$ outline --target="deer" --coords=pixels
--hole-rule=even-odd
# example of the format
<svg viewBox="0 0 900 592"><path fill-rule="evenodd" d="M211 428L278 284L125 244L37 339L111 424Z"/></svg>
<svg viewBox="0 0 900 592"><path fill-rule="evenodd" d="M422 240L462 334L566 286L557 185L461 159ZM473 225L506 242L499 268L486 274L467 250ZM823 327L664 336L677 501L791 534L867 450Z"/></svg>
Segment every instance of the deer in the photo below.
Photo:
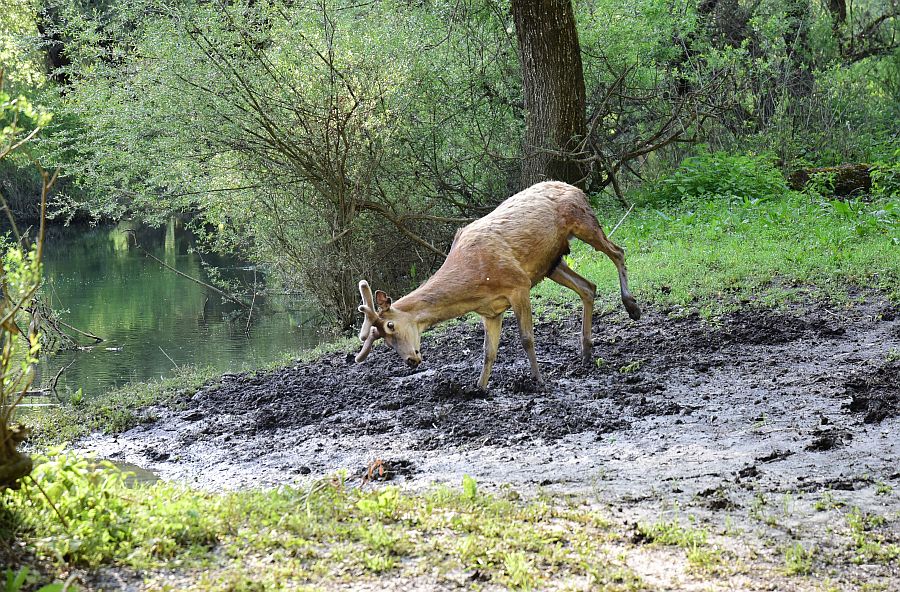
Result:
<svg viewBox="0 0 900 592"><path fill-rule="evenodd" d="M508 198L487 215L458 230L443 265L418 288L396 301L379 289L373 294L366 279L358 282L362 303L357 309L365 316L358 338L364 343L355 359L358 364L366 359L377 340L382 339L413 369L421 363L421 336L424 331L440 322L474 312L481 316L484 330L483 364L476 387L486 389L498 351L504 312L511 308L517 320L522 345L528 358L532 378L541 387L545 386L536 357L530 290L546 277L576 292L582 301L581 354L584 363L591 360L591 330L596 285L571 269L564 258L570 251L570 240L575 237L606 255L617 268L622 303L631 319L638 320L642 313L630 291L623 249L607 238L584 193L579 189L563 182L545 181L536 184Z"/></svg>

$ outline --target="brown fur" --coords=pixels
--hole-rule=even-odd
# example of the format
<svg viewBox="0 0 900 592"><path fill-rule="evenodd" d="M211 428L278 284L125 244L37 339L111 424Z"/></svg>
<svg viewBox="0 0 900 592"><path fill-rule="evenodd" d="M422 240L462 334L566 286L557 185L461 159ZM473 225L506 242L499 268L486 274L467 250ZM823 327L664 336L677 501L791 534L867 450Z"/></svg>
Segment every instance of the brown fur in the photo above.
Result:
<svg viewBox="0 0 900 592"><path fill-rule="evenodd" d="M619 269L623 302L634 319L641 314L629 292L622 250L606 238L583 192L573 186L558 182L542 182L507 199L489 214L458 231L448 256L441 268L419 288L395 302L381 306L377 315L367 313L367 326L376 326L378 335L372 334L372 340L382 337L412 365L420 363L419 338L422 331L441 321L474 311L483 317L486 332L485 363L479 385L485 387L496 352L502 313L511 307L515 312L535 379L541 380L533 346L533 334L529 290L547 276L579 293L585 305L585 316L591 312L595 286L567 267L562 257L569 252L569 240L573 237L581 239L609 256ZM590 353L590 319L585 319L582 344L585 357ZM384 326L389 320L396 329L388 331ZM368 300L361 285L364 303Z"/></svg>

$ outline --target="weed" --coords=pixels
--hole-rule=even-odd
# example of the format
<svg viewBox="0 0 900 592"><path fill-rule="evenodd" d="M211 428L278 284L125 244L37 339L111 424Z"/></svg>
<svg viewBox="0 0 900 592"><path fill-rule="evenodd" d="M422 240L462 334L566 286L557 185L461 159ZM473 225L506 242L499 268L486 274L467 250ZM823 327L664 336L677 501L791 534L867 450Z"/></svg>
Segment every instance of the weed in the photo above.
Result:
<svg viewBox="0 0 900 592"><path fill-rule="evenodd" d="M630 362L630 363L619 368L619 374L630 374L636 372L640 369L643 364L645 360L641 359Z"/></svg>
<svg viewBox="0 0 900 592"><path fill-rule="evenodd" d="M881 496L888 496L892 494L893 490L892 486L886 483L878 482L876 485L876 489L875 494ZM897 358L900 359L900 356Z"/></svg>
<svg viewBox="0 0 900 592"><path fill-rule="evenodd" d="M793 496L789 493L785 493L782 498L782 513L784 517L789 517L792 512L793 502L794 504Z"/></svg>
<svg viewBox="0 0 900 592"><path fill-rule="evenodd" d="M757 493L751 501L749 513L750 517L772 527L777 526L777 518L774 513L771 513L766 510L768 502L763 493Z"/></svg>
<svg viewBox="0 0 900 592"><path fill-rule="evenodd" d="M637 528L647 541L667 545L678 546L687 549L691 549L706 544L708 534L706 530L681 526L676 519L671 521L661 521L651 524L639 523Z"/></svg>
<svg viewBox="0 0 900 592"><path fill-rule="evenodd" d="M25 566L16 571L6 568L5 573L3 592L19 592L27 588L31 588L35 584L34 577L27 566ZM43 586L35 591L38 592L60 592L66 589L65 583L51 583Z"/></svg>
<svg viewBox="0 0 900 592"><path fill-rule="evenodd" d="M724 560L723 553L720 549L701 546L694 546L687 550L687 559L689 564L694 571L709 573L716 573L722 568Z"/></svg>
<svg viewBox="0 0 900 592"><path fill-rule="evenodd" d="M466 498L470 501L475 501L477 497L477 484L474 478L464 474L462 484L463 482L463 493Z"/></svg>
<svg viewBox="0 0 900 592"><path fill-rule="evenodd" d="M812 571L814 548L806 549L799 542L786 548L784 552L785 573L788 575L809 575Z"/></svg>
<svg viewBox="0 0 900 592"><path fill-rule="evenodd" d="M395 519L400 499L399 489L395 487L388 487L371 496L365 497L357 502L357 506L363 515L380 520L391 521Z"/></svg>
<svg viewBox="0 0 900 592"><path fill-rule="evenodd" d="M513 588L518 589L530 589L534 587L536 583L534 575L534 567L530 560L521 552L511 552L505 554L503 558L503 565L506 583Z"/></svg>
<svg viewBox="0 0 900 592"><path fill-rule="evenodd" d="M882 516L865 512L854 505L845 516L853 546L855 556L854 561L858 563L869 562L890 562L900 558L900 545L886 543L884 536L875 530L885 525L886 519Z"/></svg>
<svg viewBox="0 0 900 592"><path fill-rule="evenodd" d="M844 507L845 503L835 498L831 492L827 491L822 494L821 498L815 501L812 507L817 511L826 511L834 509L838 509Z"/></svg>

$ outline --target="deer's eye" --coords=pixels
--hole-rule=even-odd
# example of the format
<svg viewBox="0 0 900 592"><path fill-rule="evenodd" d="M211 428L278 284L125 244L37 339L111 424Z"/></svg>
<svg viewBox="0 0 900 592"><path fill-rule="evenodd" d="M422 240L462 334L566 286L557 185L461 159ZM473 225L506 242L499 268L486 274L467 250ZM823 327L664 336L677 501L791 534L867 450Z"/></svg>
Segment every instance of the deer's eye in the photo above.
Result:
<svg viewBox="0 0 900 592"><path fill-rule="evenodd" d="M394 322L390 321L387 324L387 328L392 331L396 329L395 328Z"/></svg>

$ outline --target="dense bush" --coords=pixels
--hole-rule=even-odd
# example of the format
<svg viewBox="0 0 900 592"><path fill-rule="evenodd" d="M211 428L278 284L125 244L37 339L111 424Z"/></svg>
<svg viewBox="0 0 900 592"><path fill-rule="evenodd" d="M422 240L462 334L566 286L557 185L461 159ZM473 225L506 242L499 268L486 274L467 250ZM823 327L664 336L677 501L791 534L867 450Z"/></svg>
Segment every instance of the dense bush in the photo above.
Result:
<svg viewBox="0 0 900 592"><path fill-rule="evenodd" d="M686 158L675 171L659 180L656 184L642 193L642 201L649 203L677 203L689 198L737 200L760 200L782 195L787 189L786 181L781 173L767 156L735 155L719 152L703 152L698 155Z"/></svg>
<svg viewBox="0 0 900 592"><path fill-rule="evenodd" d="M3 500L21 519L18 529L35 532L34 547L38 553L72 565L95 567L113 557L127 557L131 563L139 565L151 559L165 559L190 546L209 547L216 542L215 532L221 529L221 518L197 512L193 494L180 500L172 488L140 503L126 495L128 475L107 461L95 461L79 457L59 448L49 450L36 464L33 475L35 483L44 484L40 490L32 486L19 493L6 493Z"/></svg>
<svg viewBox="0 0 900 592"><path fill-rule="evenodd" d="M895 155L894 161L887 163L878 163L871 169L872 189L872 194L878 197L896 198L900 197L900 150Z"/></svg>

